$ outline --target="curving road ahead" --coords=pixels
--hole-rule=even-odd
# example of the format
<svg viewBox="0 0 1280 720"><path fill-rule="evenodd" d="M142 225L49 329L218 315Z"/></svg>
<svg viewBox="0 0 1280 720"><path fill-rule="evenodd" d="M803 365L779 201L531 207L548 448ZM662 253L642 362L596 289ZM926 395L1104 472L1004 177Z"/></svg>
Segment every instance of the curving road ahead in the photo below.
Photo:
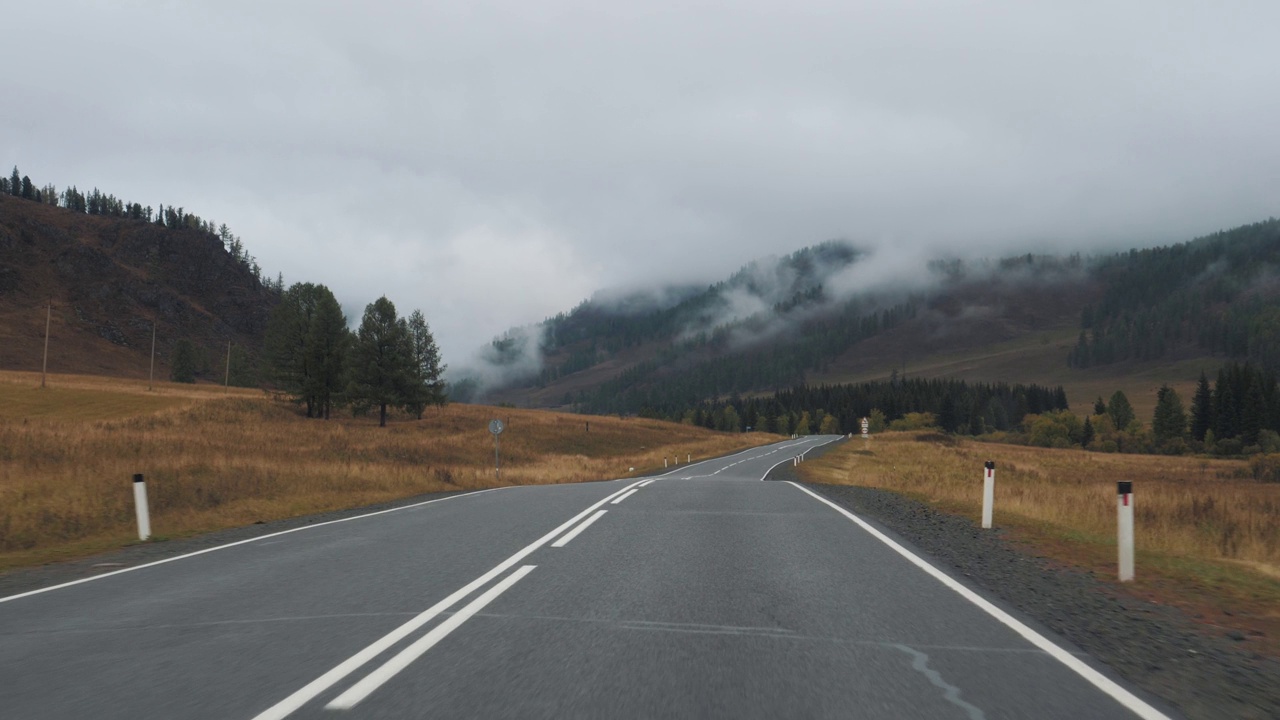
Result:
<svg viewBox="0 0 1280 720"><path fill-rule="evenodd" d="M0 599L0 718L299 718L628 718L632 717L1097 718L1165 718L1088 657L937 569L913 550L799 485L761 481L773 467L838 437L807 437L677 468L657 478L485 491L293 530L54 588Z"/></svg>

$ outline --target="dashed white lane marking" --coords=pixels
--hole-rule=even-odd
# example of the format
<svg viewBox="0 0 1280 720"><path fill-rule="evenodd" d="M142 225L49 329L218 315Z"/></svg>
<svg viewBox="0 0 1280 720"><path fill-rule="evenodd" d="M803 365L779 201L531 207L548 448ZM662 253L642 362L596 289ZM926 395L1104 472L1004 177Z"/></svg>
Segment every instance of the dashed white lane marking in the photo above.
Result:
<svg viewBox="0 0 1280 720"><path fill-rule="evenodd" d="M608 511L600 510L555 542L550 546L558 548L566 545L604 515Z"/></svg>
<svg viewBox="0 0 1280 720"><path fill-rule="evenodd" d="M270 708L255 716L254 720L282 720L390 648L449 608L505 571L619 495L633 488L640 483L635 482L599 500L542 537L511 556L490 570L349 658Z"/></svg>
<svg viewBox="0 0 1280 720"><path fill-rule="evenodd" d="M775 464L768 469L759 480L764 481L772 470L790 460L792 458L787 458ZM842 436L836 436L836 437L819 444L806 449L802 455L817 447L823 446L839 440Z"/></svg>
<svg viewBox="0 0 1280 720"><path fill-rule="evenodd" d="M1054 659L1061 663L1144 720L1171 720L1167 716L1062 648L938 569L879 531L857 516L829 500L798 484L788 481L793 486L834 509L913 564L1009 628Z"/></svg>
<svg viewBox="0 0 1280 720"><path fill-rule="evenodd" d="M640 488L646 487L655 481L655 480L651 479L644 482L639 485Z"/></svg>
<svg viewBox="0 0 1280 720"><path fill-rule="evenodd" d="M613 500L610 504L615 505L619 504L625 500L629 497L637 492L638 488L633 490L632 490Z"/></svg>
<svg viewBox="0 0 1280 720"><path fill-rule="evenodd" d="M526 564L447 619L326 705L326 709L343 710L352 708L392 678L533 570L537 567Z"/></svg>

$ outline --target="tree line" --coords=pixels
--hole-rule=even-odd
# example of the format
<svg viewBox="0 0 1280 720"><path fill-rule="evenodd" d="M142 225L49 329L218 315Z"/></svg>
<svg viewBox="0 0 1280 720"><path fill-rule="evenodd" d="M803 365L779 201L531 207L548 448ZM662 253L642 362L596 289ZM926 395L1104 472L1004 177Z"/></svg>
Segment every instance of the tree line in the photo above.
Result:
<svg viewBox="0 0 1280 720"><path fill-rule="evenodd" d="M399 317L393 303L383 296L366 307L358 330L352 332L333 293L322 284L296 283L283 293L282 301L273 311L268 322L265 354L271 377L279 389L305 408L306 417L329 419L334 408L348 405L357 415L378 408L380 426L385 426L389 408L401 408L421 418L427 406L447 404L440 353L424 315L417 309L407 317Z"/></svg>
<svg viewBox="0 0 1280 720"><path fill-rule="evenodd" d="M76 186L69 186L59 193L54 185L37 186L15 166L7 179L0 175L0 193L85 214L147 222L172 230L188 230L213 235L219 239L235 261L251 272L262 285L277 292L283 292L283 277L278 274L274 279L266 275L255 258L245 250L243 243L225 224L218 224L211 220L206 220L182 207L159 205L157 209L137 203L124 201L95 187L87 192L80 191Z"/></svg>
<svg viewBox="0 0 1280 720"><path fill-rule="evenodd" d="M861 418L878 418L877 423L883 424L906 420L908 424L922 420L908 416L928 414L927 424L948 432L977 435L1016 427L1027 415L1068 409L1065 391L1061 387L1051 388L1034 384L974 383L951 379L902 379L896 373L887 381L809 386L802 384L766 397L732 397L726 400L693 403L663 417L726 431L751 429L784 434L843 433L860 431Z"/></svg>

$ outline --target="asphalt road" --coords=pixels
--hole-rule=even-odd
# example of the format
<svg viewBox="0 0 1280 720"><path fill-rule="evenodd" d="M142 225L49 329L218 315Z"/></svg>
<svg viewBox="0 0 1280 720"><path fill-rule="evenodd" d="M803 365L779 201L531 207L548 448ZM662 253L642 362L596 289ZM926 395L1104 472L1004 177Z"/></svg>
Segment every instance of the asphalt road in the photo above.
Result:
<svg viewBox="0 0 1280 720"><path fill-rule="evenodd" d="M672 470L654 479L491 490L284 533L46 591L0 598L0 718L22 718L503 718L751 717L963 718L1157 718L1165 716L1081 652L937 569L907 546L790 482L760 482L772 467L835 437L802 438Z"/></svg>

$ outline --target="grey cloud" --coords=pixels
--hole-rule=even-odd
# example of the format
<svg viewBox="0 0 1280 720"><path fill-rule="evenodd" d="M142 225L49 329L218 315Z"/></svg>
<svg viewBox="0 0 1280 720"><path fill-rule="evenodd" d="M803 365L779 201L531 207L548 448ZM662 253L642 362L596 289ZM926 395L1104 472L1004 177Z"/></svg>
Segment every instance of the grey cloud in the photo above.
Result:
<svg viewBox="0 0 1280 720"><path fill-rule="evenodd" d="M749 260L844 236L878 251L843 282L864 287L879 275L868 268L910 266L920 257L1099 248L1172 241L1273 215L1280 196L1280 96L1270 90L1280 54L1271 36L1280 16L1276 3L1110 2L765 2L592 3L551 2L316 3L28 3L5 9L10 70L0 82L0 154L40 181L99 187L143 204L174 203L232 226L268 270L331 285L351 310L386 292L402 309L423 308L450 363L508 327L538 322L605 287L710 282Z"/></svg>

